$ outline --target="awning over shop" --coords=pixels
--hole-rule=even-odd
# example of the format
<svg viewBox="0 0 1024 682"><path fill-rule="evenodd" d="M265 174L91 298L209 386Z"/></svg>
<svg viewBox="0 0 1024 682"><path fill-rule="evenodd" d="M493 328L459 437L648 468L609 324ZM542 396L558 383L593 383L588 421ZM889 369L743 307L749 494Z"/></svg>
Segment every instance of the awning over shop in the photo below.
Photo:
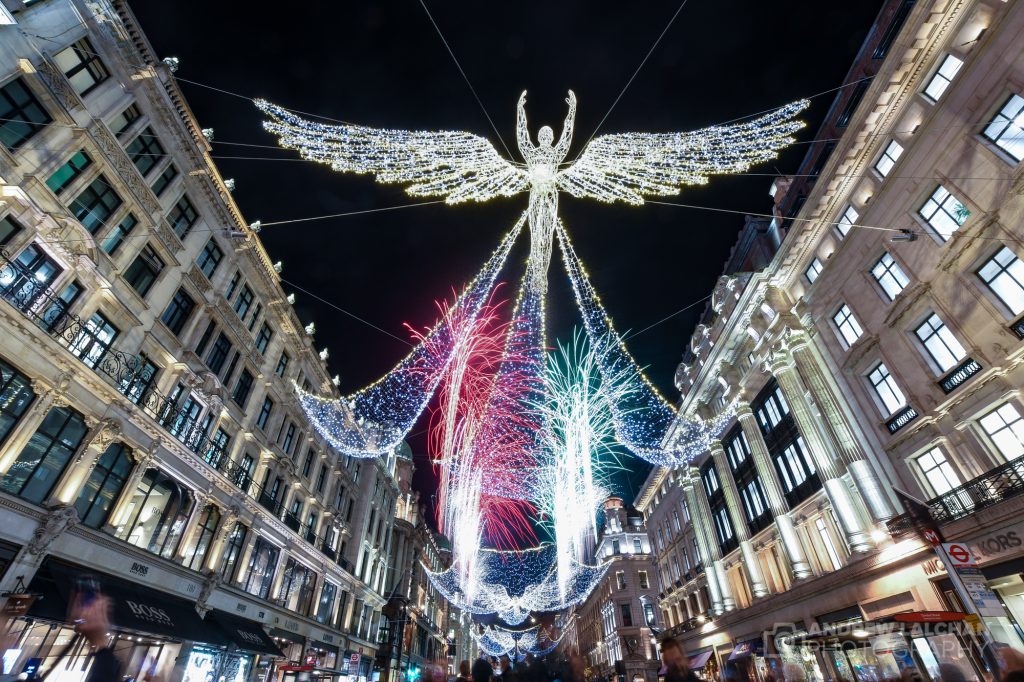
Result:
<svg viewBox="0 0 1024 682"><path fill-rule="evenodd" d="M747 640L741 641L736 644L728 659L729 660L734 660L747 657L752 655L759 656L763 656L764 650L763 638L752 638Z"/></svg>
<svg viewBox="0 0 1024 682"><path fill-rule="evenodd" d="M241 650L253 653L280 657L284 655L263 628L258 622L236 616L220 610L212 610L207 614L206 619L224 632Z"/></svg>
<svg viewBox="0 0 1024 682"><path fill-rule="evenodd" d="M321 650L327 652L334 653L336 656L340 654L340 650L338 646L318 640L311 639L308 644L309 647Z"/></svg>
<svg viewBox="0 0 1024 682"><path fill-rule="evenodd" d="M222 631L207 624L201 619L190 601L113 576L90 569L48 560L47 565L64 601L64 615L71 598L76 580L83 575L93 575L98 581L102 592L112 603L112 624L113 628L163 636L177 640L189 640L224 647L230 643Z"/></svg>
<svg viewBox="0 0 1024 682"><path fill-rule="evenodd" d="M713 652L709 650L690 657L689 666L691 670L698 670L703 668L707 663L711 657Z"/></svg>
<svg viewBox="0 0 1024 682"><path fill-rule="evenodd" d="M270 636L287 640L298 644L305 645L306 639L305 637L299 634L278 628L270 628Z"/></svg>

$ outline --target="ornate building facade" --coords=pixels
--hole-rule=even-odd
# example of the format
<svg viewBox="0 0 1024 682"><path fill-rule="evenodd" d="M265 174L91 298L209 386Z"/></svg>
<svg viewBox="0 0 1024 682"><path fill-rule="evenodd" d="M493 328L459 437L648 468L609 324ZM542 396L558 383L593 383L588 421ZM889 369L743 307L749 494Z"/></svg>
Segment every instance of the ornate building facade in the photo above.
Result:
<svg viewBox="0 0 1024 682"><path fill-rule="evenodd" d="M663 625L659 616L656 582L656 569L643 517L635 511L627 510L621 498L611 497L604 504L604 522L595 551L595 560L610 564L606 575L585 601L567 616L561 648L568 656L577 653L586 659L587 678L593 680L619 680L623 682L657 682L660 663L654 635Z"/></svg>
<svg viewBox="0 0 1024 682"><path fill-rule="evenodd" d="M772 655L804 668L808 679L859 679L856 669L885 677L912 663L934 679L940 662L954 663L971 679L980 679L985 664L966 647L942 647L930 637L866 653L785 648L772 632L805 632L853 624L866 633L872 623L907 611L964 609L934 551L907 528L895 487L928 501L932 518L947 538L972 546L989 586L1002 599L1005 615L982 618L995 639L1019 646L1024 587L1019 580L1022 484L1016 475L1024 450L1024 403L1020 401L1024 300L1022 126L1024 106L1024 5L997 1L892 1L885 5L799 174L773 184L774 218L750 220L732 258L676 374L681 412L709 416L734 405L736 415L718 441L683 470L654 469L636 501L655 543L666 632L682 640L696 667L708 671L732 661L753 680L773 665ZM748 258L744 244L767 245L770 258Z"/></svg>
<svg viewBox="0 0 1024 682"><path fill-rule="evenodd" d="M14 24L0 25L0 507L1 589L42 595L15 625L22 654L13 668L37 658L45 670L74 633L65 622L70 586L83 572L93 575L114 603L113 640L130 676L156 671L170 680L271 680L304 673L371 680L382 609L395 580L390 562L396 511L410 502L398 485L408 454L401 452L373 460L355 460L332 451L304 418L292 385L339 395L311 335L299 320L254 226L246 223L211 158L211 131L203 131L172 76L173 61L157 58L125 2L61 0L6 2ZM61 660L67 679L82 677L84 646L78 658Z"/></svg>

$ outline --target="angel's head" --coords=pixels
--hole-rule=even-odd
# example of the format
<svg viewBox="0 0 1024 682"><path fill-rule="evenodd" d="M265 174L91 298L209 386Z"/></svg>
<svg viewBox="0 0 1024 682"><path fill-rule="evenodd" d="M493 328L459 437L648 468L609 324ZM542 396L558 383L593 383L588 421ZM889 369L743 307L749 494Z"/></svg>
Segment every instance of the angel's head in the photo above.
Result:
<svg viewBox="0 0 1024 682"><path fill-rule="evenodd" d="M548 147L552 145L554 138L553 131L550 126L542 126L538 132L538 140L542 146Z"/></svg>

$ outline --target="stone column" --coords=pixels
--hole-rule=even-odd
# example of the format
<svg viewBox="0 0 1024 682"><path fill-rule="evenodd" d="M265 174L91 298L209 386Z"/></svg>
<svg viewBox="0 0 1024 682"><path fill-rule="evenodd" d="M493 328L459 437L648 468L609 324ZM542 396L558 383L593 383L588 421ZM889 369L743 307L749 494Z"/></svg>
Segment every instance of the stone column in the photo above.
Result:
<svg viewBox="0 0 1024 682"><path fill-rule="evenodd" d="M283 580L289 554L290 544L287 544L279 550L277 563L274 568L273 580L269 594L271 600L279 599L283 597L280 593L283 584Z"/></svg>
<svg viewBox="0 0 1024 682"><path fill-rule="evenodd" d="M222 514L220 524L211 543L206 555L203 568L213 571L218 571L223 554L223 550L230 535L239 519L240 511L238 505L234 505Z"/></svg>
<svg viewBox="0 0 1024 682"><path fill-rule="evenodd" d="M196 494L196 502L182 532L180 541L177 549L175 553L176 558L179 564L193 546L192 540L197 528L199 521L212 501L210 497L202 494Z"/></svg>
<svg viewBox="0 0 1024 682"><path fill-rule="evenodd" d="M712 609L717 615L735 609L735 603L721 559L720 548L713 530L713 525L705 494L699 480L699 471L692 467L684 478L684 490L691 508L691 517L698 542L705 561L705 571L712 600Z"/></svg>
<svg viewBox="0 0 1024 682"><path fill-rule="evenodd" d="M873 544L860 519L849 487L842 477L842 462L834 459L827 448L791 355L782 348L773 354L771 369L782 391L799 431L802 436L830 502L837 515L848 545L855 552L866 552L872 550Z"/></svg>
<svg viewBox="0 0 1024 682"><path fill-rule="evenodd" d="M778 533L782 541L794 578L799 580L811 576L812 572L802 546L796 533L794 523L789 515L776 470L752 410L748 403L738 402L736 408L737 418L751 451L751 455L765 491Z"/></svg>
<svg viewBox="0 0 1024 682"><path fill-rule="evenodd" d="M0 591L11 591L21 577L26 585L30 582L33 576L47 554L50 547L68 528L78 523L78 517L73 507L63 506L51 509L41 521L35 530L31 539L19 551L7 569L0 583Z"/></svg>
<svg viewBox="0 0 1024 682"><path fill-rule="evenodd" d="M52 388L47 384L39 380L32 380L32 388L36 395L35 399L9 434L0 451L0 478L6 474L52 407L66 404L64 393L71 381L62 375L58 388Z"/></svg>
<svg viewBox="0 0 1024 682"><path fill-rule="evenodd" d="M720 482L721 482L729 516L738 540L743 562L746 567L751 590L754 597L762 597L768 595L769 591L763 578L760 566L750 540L748 524L741 508L740 496L735 482L721 441L713 440L710 447Z"/></svg>
<svg viewBox="0 0 1024 682"><path fill-rule="evenodd" d="M146 472L155 460L155 454L159 446L159 441L154 441L149 451L144 452L132 451L135 458L135 466L120 493L118 499L110 513L104 529L112 534L126 521L125 517L136 490Z"/></svg>
<svg viewBox="0 0 1024 682"><path fill-rule="evenodd" d="M843 414L839 403L830 387L811 346L811 341L804 332L788 329L787 333L789 340L789 347L800 373L806 381L812 396L824 419L837 450L851 475L851 479L873 522L877 524L895 516L895 512L876 472L860 447L848 422Z"/></svg>
<svg viewBox="0 0 1024 682"><path fill-rule="evenodd" d="M101 421L89 420L90 432L79 449L77 457L64 469L48 501L47 506L70 505L76 501L98 459L121 434L121 427L116 420L108 418Z"/></svg>

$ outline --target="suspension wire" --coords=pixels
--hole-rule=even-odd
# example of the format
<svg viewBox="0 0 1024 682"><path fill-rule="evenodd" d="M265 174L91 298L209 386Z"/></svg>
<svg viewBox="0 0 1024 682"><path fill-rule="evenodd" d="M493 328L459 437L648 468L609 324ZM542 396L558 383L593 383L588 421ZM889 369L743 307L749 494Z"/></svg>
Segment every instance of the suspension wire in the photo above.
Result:
<svg viewBox="0 0 1024 682"><path fill-rule="evenodd" d="M282 277L280 281L292 287L298 291L346 315L411 347L415 347L414 344L382 328L347 310L342 308L336 304L321 297L315 294L293 282Z"/></svg>
<svg viewBox="0 0 1024 682"><path fill-rule="evenodd" d="M467 75L427 6L424 0L419 0L420 4L430 21L463 78L505 150L509 158L512 158L512 154L504 139Z"/></svg>

